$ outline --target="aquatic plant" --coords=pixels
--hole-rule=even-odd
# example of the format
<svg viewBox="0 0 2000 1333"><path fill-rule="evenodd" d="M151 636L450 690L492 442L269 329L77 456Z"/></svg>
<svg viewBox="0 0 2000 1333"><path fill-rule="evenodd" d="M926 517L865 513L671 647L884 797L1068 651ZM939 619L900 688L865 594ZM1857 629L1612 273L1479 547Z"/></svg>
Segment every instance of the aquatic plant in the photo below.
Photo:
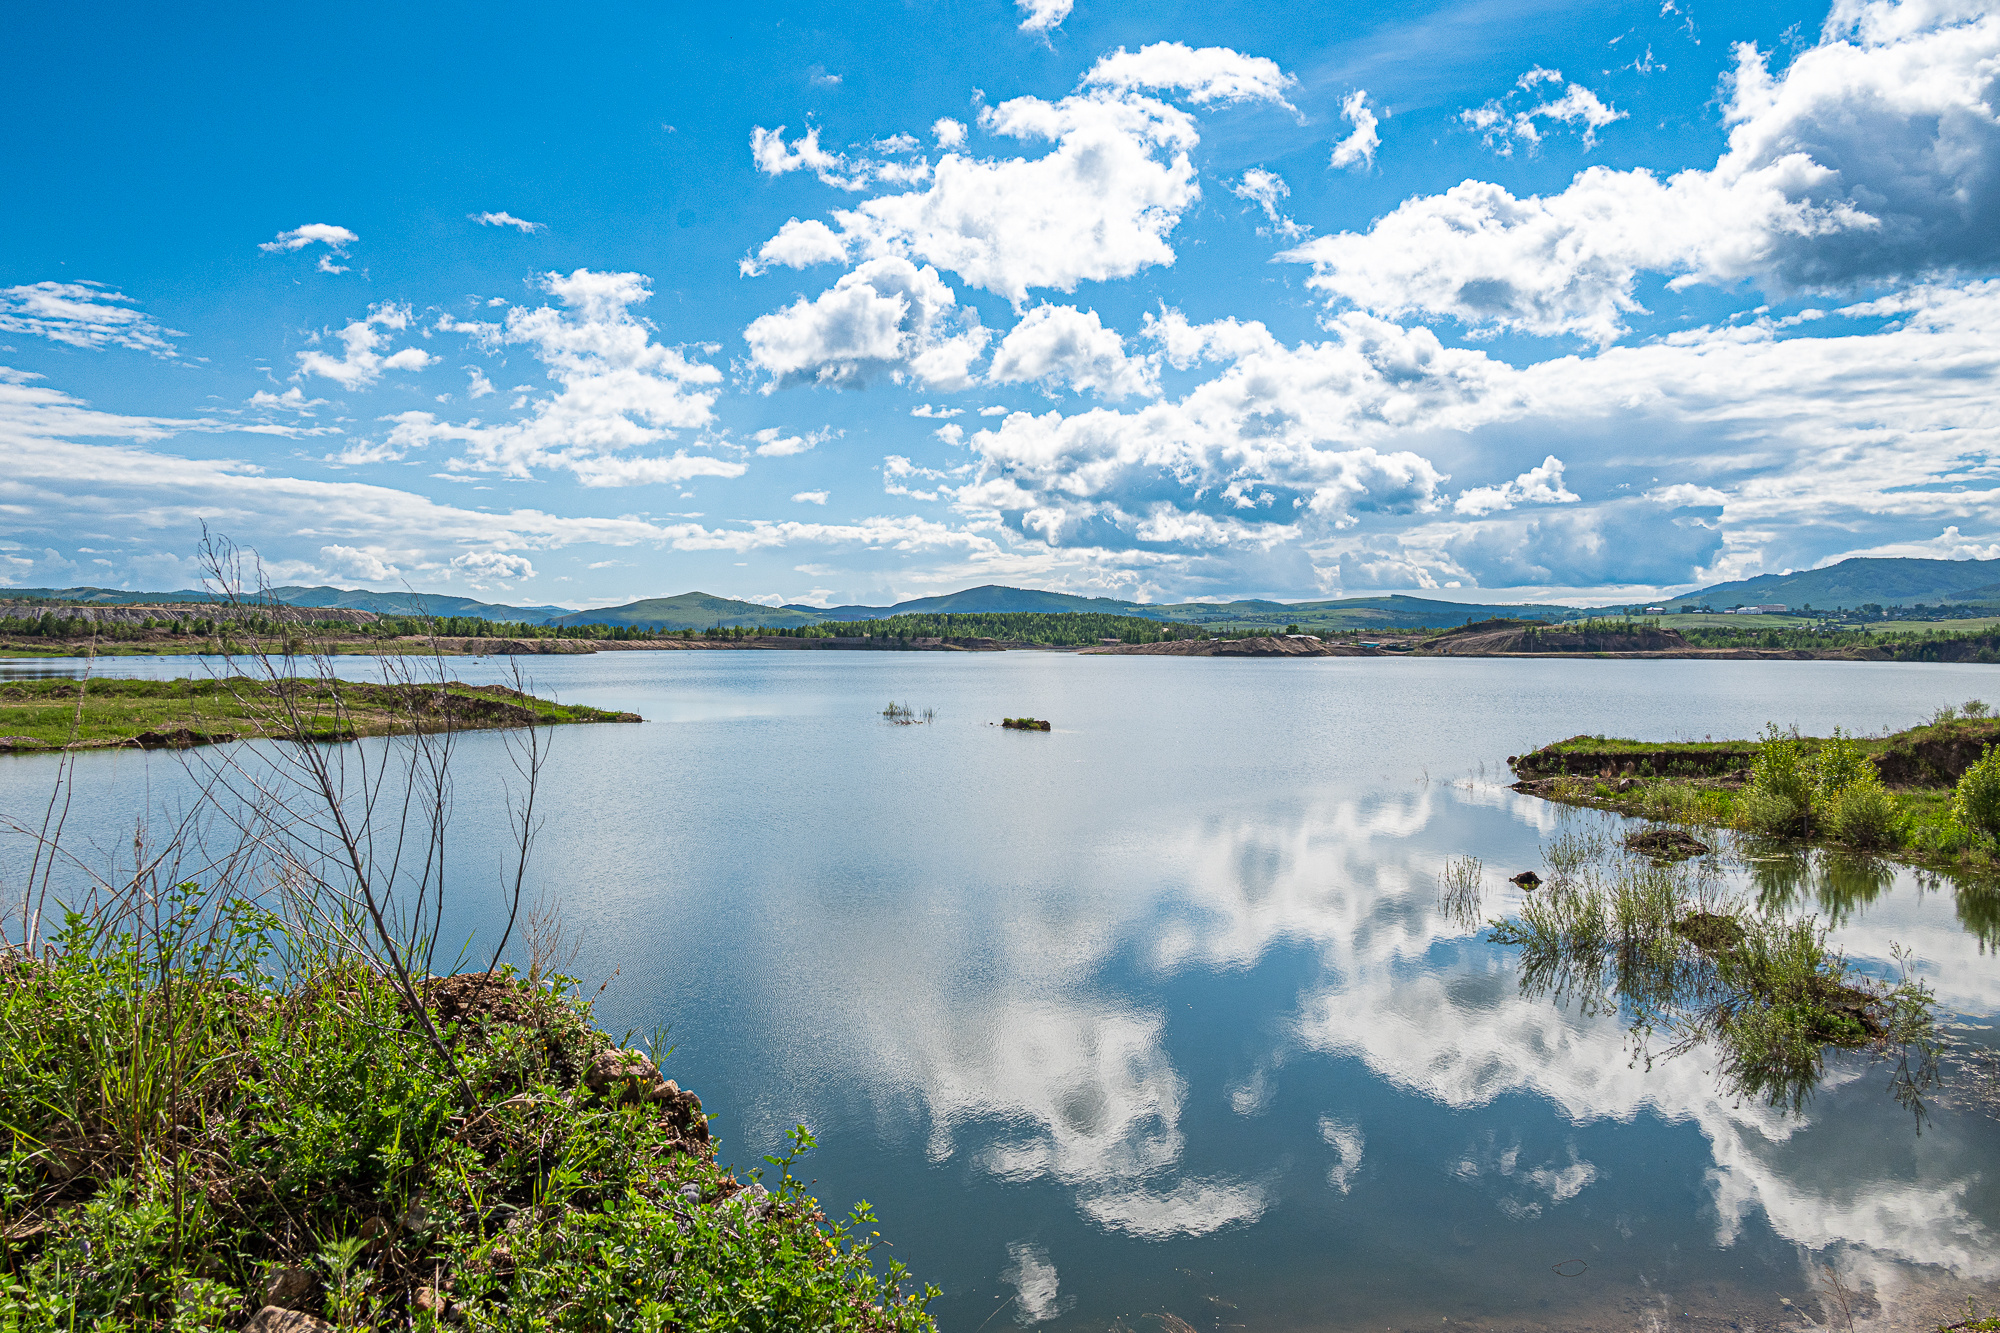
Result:
<svg viewBox="0 0 2000 1333"><path fill-rule="evenodd" d="M1572 821L1571 826L1560 828L1555 836L1543 849L1544 862L1549 867L1551 883L1563 884L1573 880L1582 868L1599 860L1605 855L1608 845L1601 822L1595 822L1579 827Z"/></svg>
<svg viewBox="0 0 2000 1333"><path fill-rule="evenodd" d="M1934 1083L1939 1045L1930 991L1904 967L1898 982L1878 982L1857 974L1828 942L1818 919L1766 910L1724 892L1713 868L1704 863L1666 865L1594 860L1553 881L1512 916L1492 923L1491 941L1519 948L1521 992L1576 1004L1585 1014L1619 1013L1627 1024L1637 1055L1649 1063L1707 1045L1718 1050L1718 1074L1732 1095L1754 1098L1796 1114L1822 1079L1827 1049L1866 1048L1897 1061L1891 1087L1898 1100L1923 1115L1922 1094Z"/></svg>
<svg viewBox="0 0 2000 1333"><path fill-rule="evenodd" d="M933 723L935 716L935 709L927 708L920 712L907 704L892 701L883 711L882 716L891 723L898 725L916 725Z"/></svg>
<svg viewBox="0 0 2000 1333"><path fill-rule="evenodd" d="M1483 891L1483 867L1479 858L1468 854L1450 859L1440 875L1441 905L1449 918L1468 929L1477 924Z"/></svg>

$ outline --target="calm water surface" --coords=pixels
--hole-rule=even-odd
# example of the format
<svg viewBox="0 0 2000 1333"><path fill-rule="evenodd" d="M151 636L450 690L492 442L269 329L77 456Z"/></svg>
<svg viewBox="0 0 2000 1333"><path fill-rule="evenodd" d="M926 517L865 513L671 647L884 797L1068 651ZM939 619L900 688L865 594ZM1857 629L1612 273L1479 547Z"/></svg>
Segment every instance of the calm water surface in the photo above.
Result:
<svg viewBox="0 0 2000 1333"><path fill-rule="evenodd" d="M640 711L646 725L561 730L548 772L539 874L585 937L580 970L609 982L598 1015L613 1032L672 1024L670 1073L702 1094L730 1159L749 1166L801 1121L821 1137L807 1170L830 1209L870 1199L898 1256L946 1293L933 1308L946 1330L1143 1328L1168 1312L1199 1328L1306 1329L1536 1323L1625 1326L1694 1312L1800 1327L1780 1298L1812 1302L1813 1264L1828 1261L1885 1300L2000 1278L2000 1119L1942 1104L1922 1134L1885 1093L1887 1067L1841 1057L1801 1118L1729 1097L1703 1054L1636 1066L1619 1025L1520 994L1512 955L1442 909L1439 874L1455 855L1483 859L1487 918L1519 904L1506 875L1537 867L1558 812L1506 790L1505 756L1578 732L1665 739L1751 735L1770 720L1816 731L1908 726L1942 703L2000 694L1995 667L1888 664L1335 659L1300 662L1008 655L630 652L522 661L566 701ZM1795 903L1828 919L1851 960L1881 975L1905 945L1970 1049L1989 1042L2000 1000L1991 893L1822 865L1792 886ZM462 741L456 823L459 935L489 933L503 828L493 790L501 738ZM175 757L119 751L83 763L75 837L115 849L144 803L177 800L186 783ZM54 768L47 758L0 761L0 812L40 811ZM938 710L933 726L890 727L878 715L891 699ZM1022 713L1054 720L1052 734L1006 733L995 722ZM185 675L188 662L123 660L120 674ZM462 660L460 675L497 680L504 662ZM1770 881L1797 868L1737 865Z"/></svg>

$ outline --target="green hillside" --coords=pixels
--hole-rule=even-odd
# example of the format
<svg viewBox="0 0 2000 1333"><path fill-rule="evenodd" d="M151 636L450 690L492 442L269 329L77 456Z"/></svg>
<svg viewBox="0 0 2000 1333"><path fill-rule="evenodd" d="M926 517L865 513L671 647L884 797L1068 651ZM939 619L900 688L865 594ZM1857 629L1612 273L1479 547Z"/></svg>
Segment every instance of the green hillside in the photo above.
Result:
<svg viewBox="0 0 2000 1333"><path fill-rule="evenodd" d="M1120 616L1223 628L1266 629L1295 624L1305 631L1382 630L1453 626L1498 616L1558 620L1581 614L1578 608L1554 605L1493 605L1396 596L1340 599L1289 603L1255 598L1216 603L1152 604L987 584L947 595L909 600L886 607L852 605L821 609L797 604L773 607L697 591L583 611L556 606L509 606L438 594L289 586L272 590L278 601L302 608L347 608L398 616L418 615L552 626L606 625L621 628L704 629L712 627L785 628L884 620L897 616L1062 615ZM79 587L64 589L13 589L0 596L114 604L210 601L211 596L198 592L153 593Z"/></svg>
<svg viewBox="0 0 2000 1333"><path fill-rule="evenodd" d="M284 604L306 608L332 607L365 610L381 614L474 617L497 621L549 623L570 613L570 608L559 606L516 606L484 603L473 599L432 593L380 592L319 587L287 586L273 589L273 595Z"/></svg>
<svg viewBox="0 0 2000 1333"><path fill-rule="evenodd" d="M1824 568L1718 584L1659 604L1672 609L1684 605L1708 605L1720 611L1734 605L1784 604L1795 610L1807 604L1817 609L1847 609L1869 604L1910 606L1946 602L2000 600L2000 561L1855 557Z"/></svg>
<svg viewBox="0 0 2000 1333"><path fill-rule="evenodd" d="M858 619L900 615L924 615L1074 612L1113 615L1146 614L1135 603L1109 598L1098 598L996 585L986 585L955 593L900 602L888 608L854 606L830 609L820 613L823 619Z"/></svg>
<svg viewBox="0 0 2000 1333"><path fill-rule="evenodd" d="M619 606L566 613L550 622L559 625L603 624L617 627L683 629L703 629L720 625L765 628L793 628L821 623L829 618L823 613L807 608L770 607L695 591L669 597L645 599Z"/></svg>
<svg viewBox="0 0 2000 1333"><path fill-rule="evenodd" d="M1380 630L1455 626L1493 618L1560 620L1583 614L1579 608L1554 605L1498 605L1436 600L1397 595L1371 598L1351 598L1294 603L1259 600L1132 607L1126 614L1143 615L1176 623L1215 626L1270 627L1296 623L1302 631Z"/></svg>

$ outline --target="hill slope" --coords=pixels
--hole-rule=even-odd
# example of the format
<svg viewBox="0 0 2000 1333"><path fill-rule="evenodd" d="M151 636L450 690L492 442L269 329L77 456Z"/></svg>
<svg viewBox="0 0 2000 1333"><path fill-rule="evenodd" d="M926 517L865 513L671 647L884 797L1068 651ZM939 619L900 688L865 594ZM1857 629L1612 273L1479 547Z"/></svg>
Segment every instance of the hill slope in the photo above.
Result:
<svg viewBox="0 0 2000 1333"><path fill-rule="evenodd" d="M364 610L382 614L482 617L489 620L545 623L570 613L570 608L558 606L520 607L480 602L474 599L431 593L387 592L289 585L272 589L272 595L283 604L307 609L332 608ZM191 590L164 592L130 591L87 586L65 588L12 588L1 590L6 597L114 605L202 603L220 600L210 593Z"/></svg>
<svg viewBox="0 0 2000 1333"><path fill-rule="evenodd" d="M602 624L635 628L704 629L718 625L769 628L792 628L819 623L829 617L813 608L771 607L695 591L668 597L644 599L618 606L565 613L552 622L571 625Z"/></svg>
<svg viewBox="0 0 2000 1333"><path fill-rule="evenodd" d="M1795 610L1804 604L1823 609L1850 608L1872 603L1888 606L1983 600L2000 596L2000 560L1955 560L1855 557L1827 567L1783 575L1768 575L1716 585L1671 600L1663 605L1705 604L1721 609L1734 605L1784 604Z"/></svg>
<svg viewBox="0 0 2000 1333"><path fill-rule="evenodd" d="M289 586L272 590L279 601L303 608L345 608L394 615L427 614L563 625L603 624L633 628L702 629L717 625L774 628L885 619L896 615L1038 614L1089 613L1143 617L1172 623L1276 628L1293 622L1308 630L1381 630L1452 626L1502 616L1557 621L1577 614L1577 608L1555 605L1501 605L1391 596L1288 603L1257 598L1218 603L1151 604L997 585L987 585L940 596L915 599L884 607L859 605L819 608L795 604L774 607L696 591L582 611L558 606L512 606L438 594ZM8 589L7 596L111 604L203 602L214 599L203 592L131 592L91 587L60 589Z"/></svg>

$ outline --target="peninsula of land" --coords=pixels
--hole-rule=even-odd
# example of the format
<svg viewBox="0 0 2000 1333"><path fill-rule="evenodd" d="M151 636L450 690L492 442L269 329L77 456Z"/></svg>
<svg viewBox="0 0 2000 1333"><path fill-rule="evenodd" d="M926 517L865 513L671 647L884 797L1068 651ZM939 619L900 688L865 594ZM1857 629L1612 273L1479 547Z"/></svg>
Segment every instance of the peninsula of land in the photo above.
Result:
<svg viewBox="0 0 2000 1333"><path fill-rule="evenodd" d="M63 679L0 682L0 753L122 748L177 748L247 739L344 741L366 736L581 723L642 721L637 714L563 704L498 685L381 684L343 681L326 677L263 679L240 677L165 680Z"/></svg>

